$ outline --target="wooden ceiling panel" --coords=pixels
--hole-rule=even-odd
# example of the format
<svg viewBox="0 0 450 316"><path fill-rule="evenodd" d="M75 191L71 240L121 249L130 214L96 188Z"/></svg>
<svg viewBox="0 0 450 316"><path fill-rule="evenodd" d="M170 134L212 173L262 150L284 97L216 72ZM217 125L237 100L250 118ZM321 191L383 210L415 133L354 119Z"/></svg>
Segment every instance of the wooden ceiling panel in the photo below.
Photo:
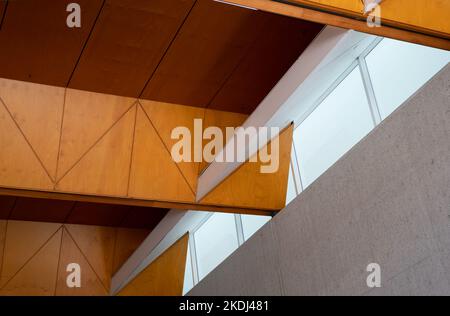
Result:
<svg viewBox="0 0 450 316"><path fill-rule="evenodd" d="M259 32L266 16L254 11L209 0L198 0L182 28L141 96L146 99L179 104L203 107L207 106L214 96L232 73Z"/></svg>
<svg viewBox="0 0 450 316"><path fill-rule="evenodd" d="M78 0L77 3L82 7L80 28L69 28L66 24L66 20L69 13L66 11L67 5L74 1L66 0L23 0L19 1L8 1L5 12L0 33L0 77L9 78L59 86L66 86L76 64L95 19L101 8L102 0Z"/></svg>
<svg viewBox="0 0 450 316"><path fill-rule="evenodd" d="M242 61L229 79L210 104L209 108L245 113L252 113L259 104L283 76L321 30L323 26L315 23L283 16L266 13L261 13L267 15L267 21L254 43Z"/></svg>
<svg viewBox="0 0 450 316"><path fill-rule="evenodd" d="M69 84L70 87L80 89L126 96L138 97L163 56L167 48L192 7L194 0L154 0L150 1L122 0L107 0L95 26L77 67Z"/></svg>

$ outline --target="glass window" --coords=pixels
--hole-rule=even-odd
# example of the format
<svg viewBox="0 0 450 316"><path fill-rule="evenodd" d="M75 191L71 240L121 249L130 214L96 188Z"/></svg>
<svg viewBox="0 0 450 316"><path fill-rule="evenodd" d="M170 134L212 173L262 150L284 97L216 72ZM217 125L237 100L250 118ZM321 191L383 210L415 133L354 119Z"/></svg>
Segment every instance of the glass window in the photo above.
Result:
<svg viewBox="0 0 450 316"><path fill-rule="evenodd" d="M300 172L301 177L304 188L308 186L369 132L374 126L360 72L357 66L329 95L296 129L294 133L294 140L299 162Z"/></svg>
<svg viewBox="0 0 450 316"><path fill-rule="evenodd" d="M269 221L271 220L271 216L265 216L245 215L241 215L242 224L243 228L244 235L244 239L247 240L263 226Z"/></svg>
<svg viewBox="0 0 450 316"><path fill-rule="evenodd" d="M366 58L366 60L378 105L383 119L389 115L399 106L404 103L407 99L430 79L450 61L450 52L385 38L378 44Z"/></svg>
<svg viewBox="0 0 450 316"><path fill-rule="evenodd" d="M231 254L235 250L238 248L238 241L234 214L214 213L194 234L199 274L200 280L204 277Z"/></svg>
<svg viewBox="0 0 450 316"><path fill-rule="evenodd" d="M193 288L194 284L193 278L192 265L190 253L190 248L188 244L188 246L186 260L186 264L185 271L183 289L183 296L187 293ZM192 236L188 237L191 238L191 237Z"/></svg>

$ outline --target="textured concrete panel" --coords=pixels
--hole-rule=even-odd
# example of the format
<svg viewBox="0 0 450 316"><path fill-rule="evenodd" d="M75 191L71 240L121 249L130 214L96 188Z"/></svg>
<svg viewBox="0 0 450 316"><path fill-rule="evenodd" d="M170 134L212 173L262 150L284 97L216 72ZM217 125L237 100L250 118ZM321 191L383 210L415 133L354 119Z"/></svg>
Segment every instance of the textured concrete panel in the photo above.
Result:
<svg viewBox="0 0 450 316"><path fill-rule="evenodd" d="M225 265L221 265L213 271L196 287L188 295L203 295L206 286L208 290L208 295L221 295L224 293L239 293L239 295L282 295L282 290L277 249L278 251L270 221L264 228L258 232L246 243L228 258ZM226 280L233 280L240 279L244 282L229 282ZM205 283L203 288L203 281Z"/></svg>
<svg viewBox="0 0 450 316"><path fill-rule="evenodd" d="M377 127L280 213L253 238L201 282L191 293L197 295L255 295L261 293L289 295L425 295L450 294L450 65L434 78ZM367 288L367 265L372 262L380 264L382 287L374 289ZM267 271L280 275L281 290L260 276ZM257 249L266 255L258 255ZM248 267L257 268L250 271Z"/></svg>

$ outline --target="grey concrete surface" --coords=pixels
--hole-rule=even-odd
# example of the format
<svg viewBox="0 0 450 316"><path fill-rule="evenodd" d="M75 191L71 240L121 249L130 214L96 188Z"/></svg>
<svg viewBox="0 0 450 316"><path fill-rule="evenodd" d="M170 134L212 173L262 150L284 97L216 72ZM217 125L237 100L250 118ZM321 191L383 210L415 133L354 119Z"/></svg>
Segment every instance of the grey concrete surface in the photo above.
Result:
<svg viewBox="0 0 450 316"><path fill-rule="evenodd" d="M450 295L450 64L384 121L272 220L193 289L189 294L194 296L211 295ZM381 288L369 289L366 283L366 266L373 262L381 266Z"/></svg>

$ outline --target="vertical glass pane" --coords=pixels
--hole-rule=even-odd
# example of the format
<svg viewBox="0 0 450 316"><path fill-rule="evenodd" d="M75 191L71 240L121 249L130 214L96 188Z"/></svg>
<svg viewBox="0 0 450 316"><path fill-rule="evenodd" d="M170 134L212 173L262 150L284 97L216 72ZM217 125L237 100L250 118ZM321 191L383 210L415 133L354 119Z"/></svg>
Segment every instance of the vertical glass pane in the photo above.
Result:
<svg viewBox="0 0 450 316"><path fill-rule="evenodd" d="M450 52L432 48L384 38L366 58L366 60L380 111L383 119L392 113L396 108L402 104L450 61Z"/></svg>
<svg viewBox="0 0 450 316"><path fill-rule="evenodd" d="M198 264L199 276L200 280L204 277L231 254L235 250L238 248L238 241L234 214L214 213L194 234Z"/></svg>
<svg viewBox="0 0 450 316"><path fill-rule="evenodd" d="M327 98L297 127L294 133L294 140L300 167L300 173L304 189L308 186L369 132L374 126L360 72L358 67L353 70Z"/></svg>
<svg viewBox="0 0 450 316"><path fill-rule="evenodd" d="M286 204L287 206L297 195L297 194L295 186L294 177L292 171L292 166L290 166L289 171L288 185L287 189Z"/></svg>
<svg viewBox="0 0 450 316"><path fill-rule="evenodd" d="M192 289L194 285L192 269L192 265L190 253L190 249L189 245L188 245L185 271L183 289L183 296L187 293ZM191 238L191 236L188 237Z"/></svg>
<svg viewBox="0 0 450 316"><path fill-rule="evenodd" d="M244 235L244 239L247 240L263 226L269 221L270 221L272 217L268 216L243 215L241 215L241 218L243 227Z"/></svg>

